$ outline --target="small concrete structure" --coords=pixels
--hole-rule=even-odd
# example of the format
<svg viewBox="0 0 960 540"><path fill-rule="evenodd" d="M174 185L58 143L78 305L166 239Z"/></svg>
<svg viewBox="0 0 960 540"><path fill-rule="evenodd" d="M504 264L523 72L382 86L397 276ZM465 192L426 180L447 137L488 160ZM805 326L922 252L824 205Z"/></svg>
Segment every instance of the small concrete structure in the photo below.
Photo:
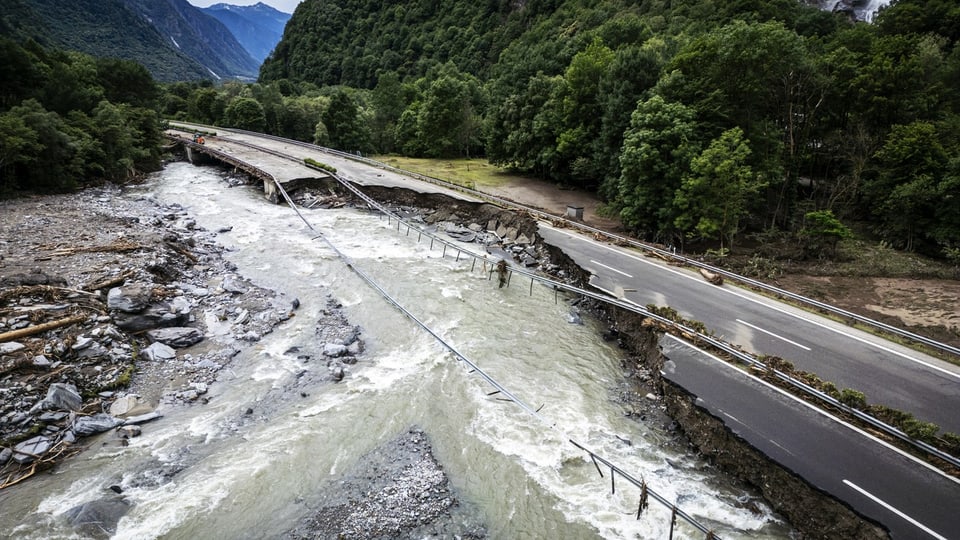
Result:
<svg viewBox="0 0 960 540"><path fill-rule="evenodd" d="M570 219L581 221L583 221L584 207L580 206L576 206L568 203L567 208L566 217Z"/></svg>

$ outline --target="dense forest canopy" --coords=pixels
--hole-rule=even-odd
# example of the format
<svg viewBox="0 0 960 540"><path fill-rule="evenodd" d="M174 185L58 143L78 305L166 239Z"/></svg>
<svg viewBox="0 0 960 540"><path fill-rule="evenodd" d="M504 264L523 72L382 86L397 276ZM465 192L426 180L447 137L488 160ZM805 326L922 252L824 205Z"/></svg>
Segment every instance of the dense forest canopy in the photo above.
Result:
<svg viewBox="0 0 960 540"><path fill-rule="evenodd" d="M126 180L140 172L160 168L160 129L157 105L161 92L146 68L132 61L105 58L97 59L80 53L48 50L29 40L22 46L0 37L0 195L21 191L44 192L66 191L90 182Z"/></svg>
<svg viewBox="0 0 960 540"><path fill-rule="evenodd" d="M261 70L260 85L307 89L344 85L366 138L352 139L350 149L422 156L485 155L491 162L564 184L596 190L630 229L646 238L671 243L703 238L730 244L742 229L792 231L807 235L816 230L845 234L837 218L866 222L887 242L901 248L956 256L960 247L960 35L960 6L949 0L899 0L882 10L873 24L859 23L795 0L644 0L639 2L588 0L466 3L449 0L423 0L383 9L370 2L333 3L307 0L295 14L280 45ZM315 134L325 136L340 129L320 121Z"/></svg>

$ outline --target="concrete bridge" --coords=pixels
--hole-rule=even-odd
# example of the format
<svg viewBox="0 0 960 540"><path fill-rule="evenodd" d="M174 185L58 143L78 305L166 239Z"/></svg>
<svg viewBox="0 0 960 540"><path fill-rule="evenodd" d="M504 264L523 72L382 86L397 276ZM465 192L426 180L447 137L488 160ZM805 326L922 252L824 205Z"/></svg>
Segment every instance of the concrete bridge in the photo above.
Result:
<svg viewBox="0 0 960 540"><path fill-rule="evenodd" d="M233 167L263 181L264 193L267 199L275 203L280 202L280 195L276 184L280 184L288 193L303 187L321 187L335 180L332 175L270 152L265 149L255 147L230 140L219 139L214 135L204 135L205 145L194 143L192 135L176 129L172 129L165 133L166 137L177 144L183 144L188 161L196 165L206 163L219 162Z"/></svg>

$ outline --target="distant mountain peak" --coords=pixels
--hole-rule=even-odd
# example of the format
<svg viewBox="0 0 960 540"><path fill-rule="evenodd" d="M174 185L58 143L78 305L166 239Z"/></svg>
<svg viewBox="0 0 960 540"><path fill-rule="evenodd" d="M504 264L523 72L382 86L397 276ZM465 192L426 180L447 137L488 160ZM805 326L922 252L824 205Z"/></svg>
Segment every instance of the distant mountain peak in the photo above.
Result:
<svg viewBox="0 0 960 540"><path fill-rule="evenodd" d="M246 50L256 60L262 63L266 57L270 54L283 35L285 26L291 15L260 2L249 6L242 6L226 3L217 3L201 10L223 23Z"/></svg>

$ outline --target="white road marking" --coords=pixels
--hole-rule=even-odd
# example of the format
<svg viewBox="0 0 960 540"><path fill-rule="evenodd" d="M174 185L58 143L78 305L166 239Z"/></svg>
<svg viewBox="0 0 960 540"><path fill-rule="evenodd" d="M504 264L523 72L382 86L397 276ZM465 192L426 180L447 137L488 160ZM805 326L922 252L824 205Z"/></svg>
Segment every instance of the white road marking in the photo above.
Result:
<svg viewBox="0 0 960 540"><path fill-rule="evenodd" d="M691 344L670 334L665 334L664 336L717 362L726 368L734 371L741 375L745 376L758 383L809 409L879 444L954 483L960 485L960 479L956 478L912 455L829 413L804 400L749 373L742 370L726 361L698 348Z"/></svg>
<svg viewBox="0 0 960 540"><path fill-rule="evenodd" d="M554 231L575 238L621 255L675 274L705 286L728 293L748 301L765 307L830 331L903 358L953 377L960 380L960 374L884 346L877 343L851 334L770 304L737 292L727 287L718 287L696 277L658 264L635 255L625 252L613 247L594 242L588 238L569 232L549 227Z"/></svg>
<svg viewBox="0 0 960 540"><path fill-rule="evenodd" d="M633 276L622 271L611 267L599 262L594 260L590 260L590 262L599 266L620 274L632 279Z"/></svg>
<svg viewBox="0 0 960 540"><path fill-rule="evenodd" d="M740 323L756 330L767 334L773 337L794 345L807 351L811 351L812 350L808 347L793 341L789 339L764 329L752 324L744 321L740 319L735 320Z"/></svg>
<svg viewBox="0 0 960 540"><path fill-rule="evenodd" d="M947 540L947 538L930 529L909 516L848 480L844 478L843 483L887 509L938 540Z"/></svg>

